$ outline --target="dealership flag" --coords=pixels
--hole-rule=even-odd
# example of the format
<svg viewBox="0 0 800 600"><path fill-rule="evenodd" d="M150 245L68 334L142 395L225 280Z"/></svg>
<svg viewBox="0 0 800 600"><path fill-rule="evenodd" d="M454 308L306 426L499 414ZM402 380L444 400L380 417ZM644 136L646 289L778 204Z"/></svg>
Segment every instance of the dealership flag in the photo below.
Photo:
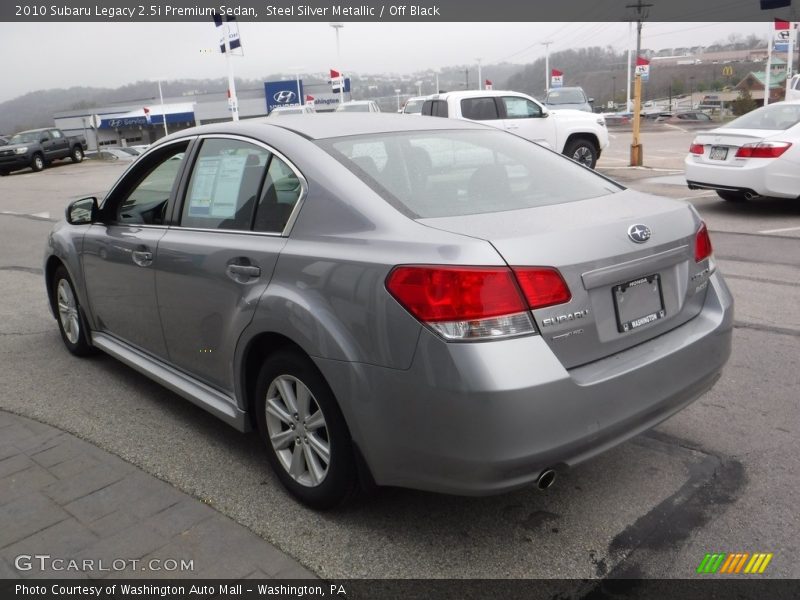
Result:
<svg viewBox="0 0 800 600"><path fill-rule="evenodd" d="M335 70L330 69L330 75L332 90L333 93L338 93L344 86L344 78L341 73Z"/></svg>
<svg viewBox="0 0 800 600"><path fill-rule="evenodd" d="M233 56L235 49L239 49L239 52L235 54L243 55L243 51L242 47L237 23L234 16L230 16L226 15L224 18L228 25L228 31L229 45ZM215 24L218 29L223 26L223 16L215 12L213 16ZM225 54L226 51L224 33L220 33L220 51Z"/></svg>
<svg viewBox="0 0 800 600"><path fill-rule="evenodd" d="M147 125L151 124L151 119L150 110L148 107L144 107L143 110Z"/></svg>
<svg viewBox="0 0 800 600"><path fill-rule="evenodd" d="M306 104L313 104L314 102L314 97L310 95L306 95Z"/></svg>
<svg viewBox="0 0 800 600"><path fill-rule="evenodd" d="M636 62L635 73L641 76L641 81L644 82L648 81L649 75L650 61L642 57L637 57Z"/></svg>
<svg viewBox="0 0 800 600"><path fill-rule="evenodd" d="M774 21L774 26L776 30L786 30L790 29L790 22L782 19L775 18Z"/></svg>
<svg viewBox="0 0 800 600"><path fill-rule="evenodd" d="M549 87L555 88L559 88L563 86L563 72L556 69L551 69L551 86Z"/></svg>
<svg viewBox="0 0 800 600"><path fill-rule="evenodd" d="M490 80L486 79L485 82L485 89L488 90L492 90L493 88L493 82Z"/></svg>

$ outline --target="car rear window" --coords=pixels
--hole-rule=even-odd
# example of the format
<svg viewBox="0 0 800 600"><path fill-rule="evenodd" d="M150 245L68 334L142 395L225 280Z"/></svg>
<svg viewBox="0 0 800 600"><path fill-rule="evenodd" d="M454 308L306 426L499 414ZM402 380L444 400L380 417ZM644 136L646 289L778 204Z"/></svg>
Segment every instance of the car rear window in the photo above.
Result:
<svg viewBox="0 0 800 600"><path fill-rule="evenodd" d="M413 218L443 217L506 211L570 202L600 196L619 191L623 188L562 156L516 136L493 130L435 130L352 136L322 140L316 142L397 209Z"/></svg>
<svg viewBox="0 0 800 600"><path fill-rule="evenodd" d="M723 126L724 128L741 129L753 129L784 130L800 123L800 104L787 104L778 103L759 108L736 119Z"/></svg>
<svg viewBox="0 0 800 600"><path fill-rule="evenodd" d="M553 90L548 93L546 103L551 104L560 104L583 103L587 102L584 92L580 90L570 89L565 89L563 90Z"/></svg>

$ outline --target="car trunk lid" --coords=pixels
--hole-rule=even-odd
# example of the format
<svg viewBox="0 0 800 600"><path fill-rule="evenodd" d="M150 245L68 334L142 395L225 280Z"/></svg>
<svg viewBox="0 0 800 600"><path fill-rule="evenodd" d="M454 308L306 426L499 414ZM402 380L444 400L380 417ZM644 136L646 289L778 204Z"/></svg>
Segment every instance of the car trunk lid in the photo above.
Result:
<svg viewBox="0 0 800 600"><path fill-rule="evenodd" d="M510 266L542 266L558 268L569 288L573 298L566 303L534 310L533 315L539 331L566 368L578 366L618 352L653 338L685 322L698 314L702 307L709 273L708 261L694 262L695 238L701 222L688 205L628 190L592 199L521 210L463 216L420 219L420 223L439 229L488 240ZM627 232L636 227L650 231L650 238L642 243L634 242Z"/></svg>

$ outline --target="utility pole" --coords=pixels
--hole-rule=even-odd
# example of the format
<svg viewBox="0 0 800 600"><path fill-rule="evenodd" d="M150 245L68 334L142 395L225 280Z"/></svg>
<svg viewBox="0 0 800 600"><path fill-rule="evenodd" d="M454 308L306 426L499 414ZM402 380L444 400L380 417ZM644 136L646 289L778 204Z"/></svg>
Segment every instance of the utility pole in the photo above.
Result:
<svg viewBox="0 0 800 600"><path fill-rule="evenodd" d="M465 71L465 90L468 90L469 88L469 68L466 68Z"/></svg>
<svg viewBox="0 0 800 600"><path fill-rule="evenodd" d="M546 42L542 42L541 45L544 45L546 54L545 57L545 93L549 92L550 86L550 79L549 54L549 46L553 43L550 41Z"/></svg>
<svg viewBox="0 0 800 600"><path fill-rule="evenodd" d="M634 96L633 133L630 154L630 166L641 166L643 163L643 148L639 140L640 126L641 98L641 75L635 74ZM640 0L637 0L637 4L630 4L625 7L636 10L637 33L636 56L637 62L641 52L641 34L643 22L647 17L648 9L653 5L644 3Z"/></svg>
<svg viewBox="0 0 800 600"><path fill-rule="evenodd" d="M477 89L479 90L482 89L482 81L481 58L476 58L478 70L478 85Z"/></svg>

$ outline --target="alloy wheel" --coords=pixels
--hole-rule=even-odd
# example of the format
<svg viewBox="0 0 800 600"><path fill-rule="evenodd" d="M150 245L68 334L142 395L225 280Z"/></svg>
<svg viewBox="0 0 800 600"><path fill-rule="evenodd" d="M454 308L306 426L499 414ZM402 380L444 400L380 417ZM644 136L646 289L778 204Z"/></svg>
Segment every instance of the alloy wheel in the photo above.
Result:
<svg viewBox="0 0 800 600"><path fill-rule="evenodd" d="M80 323L78 313L77 303L71 287L67 280L62 279L58 282L57 291L57 302L59 317L64 333L69 342L73 344L77 344L80 333Z"/></svg>
<svg viewBox="0 0 800 600"><path fill-rule="evenodd" d="M293 480L306 487L316 487L324 481L330 467L330 439L325 418L315 398L307 386L301 380L289 375L280 375L271 382L267 391L266 406L266 421L268 436L279 462Z"/></svg>

